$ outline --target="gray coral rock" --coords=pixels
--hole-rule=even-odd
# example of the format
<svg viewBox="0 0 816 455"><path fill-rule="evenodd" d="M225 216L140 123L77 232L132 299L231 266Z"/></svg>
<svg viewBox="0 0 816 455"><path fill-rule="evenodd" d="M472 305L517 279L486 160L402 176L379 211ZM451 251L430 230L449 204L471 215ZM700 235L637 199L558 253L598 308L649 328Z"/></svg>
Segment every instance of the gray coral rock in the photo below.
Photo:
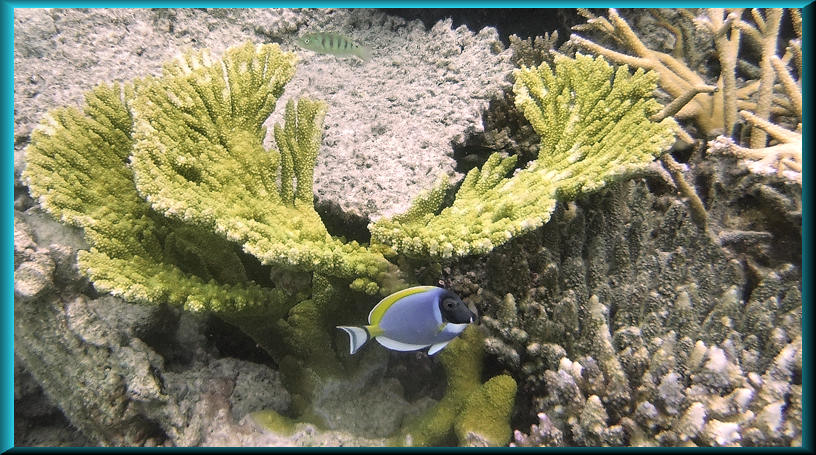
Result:
<svg viewBox="0 0 816 455"><path fill-rule="evenodd" d="M426 31L419 21L409 23L379 13L339 12L314 19L304 31L336 29L373 48L373 59L366 63L304 51L295 77L287 88L287 95L317 97L328 101L324 142L315 172L315 187L319 202L335 201L344 213L373 219L404 212L415 194L420 190L431 187L440 173L454 174L453 146L462 145L468 136L482 131L482 116L491 98L498 97L503 89L509 87L506 79L512 68L509 51L502 52L496 30L488 27L475 34L463 26L453 29L451 20L441 21ZM361 20L371 26L359 27Z"/></svg>
<svg viewBox="0 0 816 455"><path fill-rule="evenodd" d="M44 394L42 389L36 381L23 367L19 359L15 357L14 372L14 442L16 447L45 446L88 446L94 444L68 422L61 410L54 405Z"/></svg>
<svg viewBox="0 0 816 455"><path fill-rule="evenodd" d="M14 234L15 238L15 350L22 373L15 378L24 381L29 373L42 390L44 397L26 389L23 382L18 383L20 401L15 407L23 416L47 413L50 406L34 405L32 398L57 406L72 427L81 431L82 436L72 436L69 428L31 436L32 427L20 434L21 443L59 445L81 443L110 446L137 445L197 445L206 443L216 431L232 425L245 414L260 409L286 410L290 397L283 387L277 372L265 366L231 358L215 358L202 333L202 322L193 315L166 308L127 303L108 295L95 297L86 280L78 275L75 262L77 233L41 216L35 207L25 213L15 212ZM168 344L172 350L185 351L184 362L171 364L145 341Z"/></svg>
<svg viewBox="0 0 816 455"><path fill-rule="evenodd" d="M402 385L395 377L385 377L385 369L388 363L388 351L380 348L359 354L360 366L350 378L335 378L329 377L321 379L312 404L314 411L322 420L327 430L346 432L365 438L385 438L396 433L405 421L420 414L436 404L436 400L426 396L410 402L405 399Z"/></svg>

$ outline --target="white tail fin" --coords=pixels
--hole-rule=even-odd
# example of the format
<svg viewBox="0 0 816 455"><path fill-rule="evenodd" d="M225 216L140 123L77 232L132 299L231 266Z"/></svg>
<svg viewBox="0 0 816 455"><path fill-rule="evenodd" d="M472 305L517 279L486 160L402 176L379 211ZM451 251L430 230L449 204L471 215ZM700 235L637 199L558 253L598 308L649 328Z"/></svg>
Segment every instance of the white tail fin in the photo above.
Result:
<svg viewBox="0 0 816 455"><path fill-rule="evenodd" d="M350 354L354 354L369 340L369 335L366 329L361 327L347 326L338 326L335 328L341 329L348 333L350 340Z"/></svg>

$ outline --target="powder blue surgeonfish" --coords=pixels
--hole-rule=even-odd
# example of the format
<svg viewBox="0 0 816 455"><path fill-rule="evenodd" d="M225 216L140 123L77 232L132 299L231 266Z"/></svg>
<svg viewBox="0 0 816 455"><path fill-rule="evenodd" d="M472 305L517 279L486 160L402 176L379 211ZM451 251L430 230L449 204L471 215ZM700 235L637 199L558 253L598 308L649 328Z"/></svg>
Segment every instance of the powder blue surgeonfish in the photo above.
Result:
<svg viewBox="0 0 816 455"><path fill-rule="evenodd" d="M369 324L363 327L345 326L336 327L348 333L350 340L350 353L354 355L371 337L387 348L400 351L411 351L430 347L428 354L432 355L444 348L447 344L464 331L467 326L475 320L476 316L455 293L435 286L418 286L399 291L384 298L371 310L368 320Z"/></svg>

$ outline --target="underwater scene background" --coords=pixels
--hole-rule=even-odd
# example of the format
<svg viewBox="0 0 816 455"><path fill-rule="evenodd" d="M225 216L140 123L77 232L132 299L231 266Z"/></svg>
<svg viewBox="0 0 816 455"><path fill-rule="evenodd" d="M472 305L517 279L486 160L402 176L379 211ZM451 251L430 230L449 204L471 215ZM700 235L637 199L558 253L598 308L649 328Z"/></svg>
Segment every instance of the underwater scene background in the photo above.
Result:
<svg viewBox="0 0 816 455"><path fill-rule="evenodd" d="M14 262L15 385L14 434L18 446L802 446L802 179L801 10L793 9L392 10L338 9L16 9L14 28L15 139ZM398 332L425 329L426 319L408 313L403 325L381 326L416 285L449 289L461 320L442 310L437 338L396 343L386 338ZM355 335L377 340L351 350Z"/></svg>

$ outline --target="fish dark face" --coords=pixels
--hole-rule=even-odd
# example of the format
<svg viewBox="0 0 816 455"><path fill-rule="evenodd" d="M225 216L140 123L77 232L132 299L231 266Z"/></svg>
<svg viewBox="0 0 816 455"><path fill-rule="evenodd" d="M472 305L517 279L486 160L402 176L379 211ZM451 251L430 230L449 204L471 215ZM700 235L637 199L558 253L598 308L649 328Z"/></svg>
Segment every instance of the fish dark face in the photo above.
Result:
<svg viewBox="0 0 816 455"><path fill-rule="evenodd" d="M439 306L443 321L457 324L472 323L476 319L476 315L472 313L464 302L459 297L452 293L446 293L440 300Z"/></svg>

